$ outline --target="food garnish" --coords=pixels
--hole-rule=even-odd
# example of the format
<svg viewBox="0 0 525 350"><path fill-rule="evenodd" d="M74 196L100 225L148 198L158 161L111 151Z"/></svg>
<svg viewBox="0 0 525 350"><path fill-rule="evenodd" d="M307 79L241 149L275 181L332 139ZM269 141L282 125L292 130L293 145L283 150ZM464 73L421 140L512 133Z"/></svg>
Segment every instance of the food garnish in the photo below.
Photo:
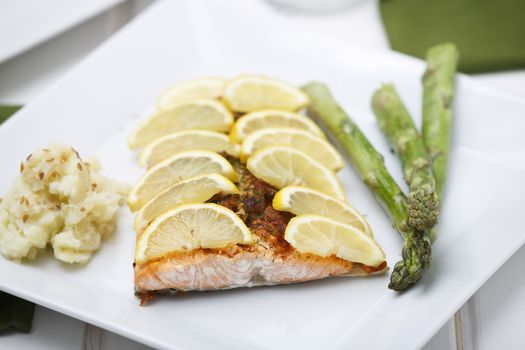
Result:
<svg viewBox="0 0 525 350"><path fill-rule="evenodd" d="M95 159L83 160L73 148L65 145L54 144L46 148L36 150L21 163L20 176L15 179L0 205L0 251L5 257L16 260L27 259L34 259L40 251L50 244L53 249L55 258L66 263L84 263L90 260L94 252L100 248L101 242L112 234L115 228L118 210L125 202L128 187L113 181L100 174L100 167Z"/></svg>
<svg viewBox="0 0 525 350"><path fill-rule="evenodd" d="M210 151L192 150L178 153L151 168L145 173L131 192L128 199L128 205L132 211L136 211L140 209L150 200L158 194L173 185L185 179L191 178L196 176L217 173L222 175L235 182L238 177L231 164L225 158L218 154Z"/></svg>
<svg viewBox="0 0 525 350"><path fill-rule="evenodd" d="M336 221L353 226L367 235L372 236L372 232L370 227L365 218L347 203L336 199L321 192L306 187L296 186L289 186L283 188L275 194L272 203L273 208L280 211L286 211L298 215L307 215L312 214L321 215Z"/></svg>
<svg viewBox="0 0 525 350"><path fill-rule="evenodd" d="M249 112L268 109L275 109L287 111L295 111L299 110L308 104L308 99L303 92L289 83L268 77L255 75L241 75L227 82L224 88L223 95L223 101L232 111L245 113Z"/></svg>
<svg viewBox="0 0 525 350"><path fill-rule="evenodd" d="M324 134L320 128L312 121L305 116L297 113L277 110L264 110L246 114L238 119L233 126L230 132L230 137L233 142L242 142L246 136L251 133L259 130L263 130L269 128L291 128L303 130L320 137L324 137Z"/></svg>
<svg viewBox="0 0 525 350"><path fill-rule="evenodd" d="M179 103L183 102L204 99L219 99L222 95L226 80L224 78L212 77L204 77L180 82L171 86L164 91L161 94L157 101L157 110L162 111L171 109Z"/></svg>
<svg viewBox="0 0 525 350"><path fill-rule="evenodd" d="M130 135L128 139L128 146L132 149L142 148L158 138L178 131L190 129L200 129L214 131L225 132L229 130L233 122L233 116L219 101L213 100L193 100L179 103L167 110L157 112L141 123Z"/></svg>
<svg viewBox="0 0 525 350"><path fill-rule="evenodd" d="M193 203L204 203L218 193L229 194L238 194L239 190L230 180L221 175L214 173L195 177L179 182L166 189L154 197L143 206L141 210L136 213L135 220L135 229L140 233L157 217L178 205Z"/></svg>
<svg viewBox="0 0 525 350"><path fill-rule="evenodd" d="M314 135L304 130L288 128L266 128L251 133L243 140L240 153L241 162L245 162L250 155L263 148L274 145L281 145L288 146L302 151L330 169L334 171L340 170L344 165L343 159L330 143L325 139Z"/></svg>
<svg viewBox="0 0 525 350"><path fill-rule="evenodd" d="M222 248L234 244L253 244L252 235L243 221L231 210L219 205L210 203L194 204L179 205L163 214L152 222L138 240L135 258L136 263L142 263L148 260L160 257L168 253L190 251L201 248Z"/></svg>
<svg viewBox="0 0 525 350"><path fill-rule="evenodd" d="M211 151L219 153L224 152L233 157L239 157L240 149L239 145L230 141L227 135L217 132L202 130L185 130L161 137L150 143L141 154L140 159L140 164L149 168L177 153L184 151L197 149Z"/></svg>
<svg viewBox="0 0 525 350"><path fill-rule="evenodd" d="M374 239L354 226L345 224L319 215L301 215L291 219L286 228L285 238L294 248L303 253L312 253L322 257L326 257L334 254L339 257L348 261L352 261L375 267L383 263L385 259L385 255Z"/></svg>
<svg viewBox="0 0 525 350"><path fill-rule="evenodd" d="M308 155L300 151L288 146L270 146L260 150L248 158L247 163L248 170L258 178L279 189L284 187L293 185L309 187L319 191L340 200L345 200L346 196L341 184L333 172Z"/></svg>

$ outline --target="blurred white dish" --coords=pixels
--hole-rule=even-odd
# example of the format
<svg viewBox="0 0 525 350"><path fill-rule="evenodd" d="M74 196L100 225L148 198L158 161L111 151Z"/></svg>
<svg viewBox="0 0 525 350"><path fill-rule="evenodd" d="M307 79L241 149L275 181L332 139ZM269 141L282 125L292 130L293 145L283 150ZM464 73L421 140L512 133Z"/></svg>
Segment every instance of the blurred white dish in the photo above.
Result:
<svg viewBox="0 0 525 350"><path fill-rule="evenodd" d="M344 10L348 9L354 6L363 1L372 1L370 0L266 0L270 3L285 7L292 10L305 11L313 14L318 13L332 12Z"/></svg>
<svg viewBox="0 0 525 350"><path fill-rule="evenodd" d="M12 0L5 0L0 3L0 63L9 59L39 44L85 20L115 5L125 0L92 0L88 1L78 0L26 0L22 1Z"/></svg>

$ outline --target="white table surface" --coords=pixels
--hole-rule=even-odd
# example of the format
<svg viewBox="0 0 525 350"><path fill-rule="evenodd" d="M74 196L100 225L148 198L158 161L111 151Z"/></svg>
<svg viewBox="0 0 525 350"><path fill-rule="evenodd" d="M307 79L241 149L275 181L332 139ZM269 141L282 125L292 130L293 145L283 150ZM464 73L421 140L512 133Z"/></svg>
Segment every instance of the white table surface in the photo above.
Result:
<svg viewBox="0 0 525 350"><path fill-rule="evenodd" d="M425 350L453 349L525 349L525 334L520 331L525 313L525 277L520 271L525 262L525 248L522 248L495 274L483 286L425 346ZM66 32L0 65L0 103L26 103L31 101L96 47L148 5L153 0L131 0L70 29ZM248 0L234 3L236 7L243 7L238 11L248 15L264 13L268 19L279 21L288 20L303 28L306 33L314 28L317 33L339 39L345 44L388 50L388 44L380 20L377 8L377 0L356 0L344 10L318 15L298 12L278 5L271 5L261 0ZM143 345L37 305L31 334L11 332L0 335L0 350L9 349L148 349ZM525 97L525 70L477 75L477 79L513 94ZM195 7L207 5L210 0L193 0Z"/></svg>

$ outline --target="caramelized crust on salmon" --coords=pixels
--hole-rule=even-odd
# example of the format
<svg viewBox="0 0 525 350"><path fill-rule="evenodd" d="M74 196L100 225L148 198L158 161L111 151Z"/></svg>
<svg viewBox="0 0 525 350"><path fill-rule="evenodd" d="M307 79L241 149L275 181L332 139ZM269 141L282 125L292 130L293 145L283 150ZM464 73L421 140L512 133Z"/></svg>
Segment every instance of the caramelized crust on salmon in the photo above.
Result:
<svg viewBox="0 0 525 350"><path fill-rule="evenodd" d="M334 256L324 258L311 254L302 254L295 250L284 238L286 226L293 215L289 213L277 211L271 205L276 189L254 177L247 169L235 161L231 160L239 174L239 195L217 195L209 201L225 206L238 214L250 229L255 242L251 247L238 245L219 249L200 249L189 252L179 252L135 266L135 288L138 295L143 297L143 301L151 298L151 291L176 290L182 291L223 289L304 282L339 275L365 275L379 273L387 270L386 261L376 268L356 263L352 263Z"/></svg>

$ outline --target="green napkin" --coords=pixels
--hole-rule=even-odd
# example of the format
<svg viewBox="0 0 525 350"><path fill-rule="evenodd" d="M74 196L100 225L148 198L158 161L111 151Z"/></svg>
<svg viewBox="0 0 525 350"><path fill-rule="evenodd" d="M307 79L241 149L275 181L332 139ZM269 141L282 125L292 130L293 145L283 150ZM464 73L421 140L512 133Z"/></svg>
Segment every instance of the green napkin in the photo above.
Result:
<svg viewBox="0 0 525 350"><path fill-rule="evenodd" d="M0 292L0 331L13 327L23 332L29 332L31 329L35 305L33 303L6 293Z"/></svg>
<svg viewBox="0 0 525 350"><path fill-rule="evenodd" d="M0 291L0 331L13 327L24 332L29 332L31 329L35 305L30 302ZM0 124L2 123L18 110L22 106L0 106Z"/></svg>
<svg viewBox="0 0 525 350"><path fill-rule="evenodd" d="M0 124L1 124L6 120L13 114L21 108L23 106L13 105L0 105Z"/></svg>
<svg viewBox="0 0 525 350"><path fill-rule="evenodd" d="M426 50L430 47L439 43L449 41L455 43L461 53L461 60L459 64L459 70L466 73L474 73L521 68L525 68L525 0L380 0L380 11L392 49L424 59Z"/></svg>

